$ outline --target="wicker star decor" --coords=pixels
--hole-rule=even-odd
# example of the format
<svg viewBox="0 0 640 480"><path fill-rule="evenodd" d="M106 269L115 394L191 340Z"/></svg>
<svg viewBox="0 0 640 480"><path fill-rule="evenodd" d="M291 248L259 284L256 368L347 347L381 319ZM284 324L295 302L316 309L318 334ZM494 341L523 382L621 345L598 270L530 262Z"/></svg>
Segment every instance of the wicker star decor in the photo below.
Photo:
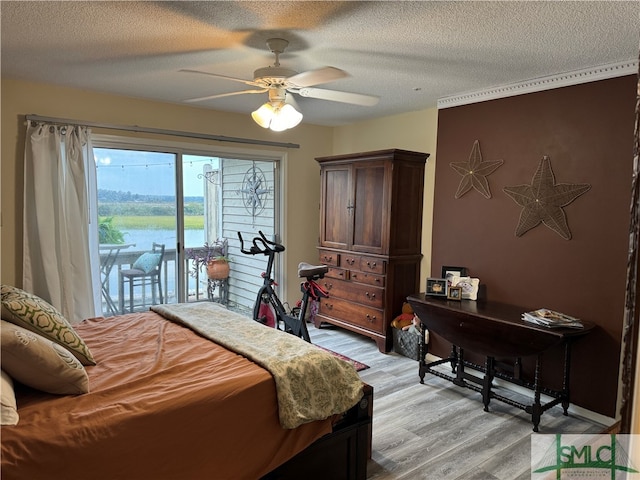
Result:
<svg viewBox="0 0 640 480"><path fill-rule="evenodd" d="M483 161L478 139L474 143L468 162L454 162L450 163L451 167L462 176L462 177L454 198L458 199L473 188L487 198L491 198L491 194L487 178L486 177L492 173L505 162L503 160L487 161Z"/></svg>
<svg viewBox="0 0 640 480"><path fill-rule="evenodd" d="M549 157L545 155L539 164L530 185L521 185L510 187L506 187L502 190L519 205L523 207L515 234L518 237L542 223L554 231L563 238L567 240L571 240L571 233L568 226L566 215L563 208L592 187L588 184L576 184L562 183L556 184Z"/></svg>

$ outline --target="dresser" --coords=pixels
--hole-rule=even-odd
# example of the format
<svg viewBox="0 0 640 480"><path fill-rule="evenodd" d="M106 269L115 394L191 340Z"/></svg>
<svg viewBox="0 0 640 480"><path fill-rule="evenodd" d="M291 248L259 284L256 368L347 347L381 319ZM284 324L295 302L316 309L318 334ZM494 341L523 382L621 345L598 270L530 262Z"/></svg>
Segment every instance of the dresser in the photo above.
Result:
<svg viewBox="0 0 640 480"><path fill-rule="evenodd" d="M371 152L316 158L320 166L321 190L320 219L319 261L331 268L321 283L329 293L329 298L323 299L314 321L317 328L323 323L333 324L372 338L382 353L392 348L391 320L400 313L407 296L419 291L424 178L425 163L430 154L393 149Z"/></svg>

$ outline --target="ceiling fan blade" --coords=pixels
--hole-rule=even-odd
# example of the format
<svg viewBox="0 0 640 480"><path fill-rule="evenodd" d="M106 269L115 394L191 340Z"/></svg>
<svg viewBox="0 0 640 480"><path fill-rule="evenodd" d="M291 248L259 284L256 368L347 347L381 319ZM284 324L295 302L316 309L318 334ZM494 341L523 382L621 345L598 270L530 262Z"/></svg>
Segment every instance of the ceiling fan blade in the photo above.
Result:
<svg viewBox="0 0 640 480"><path fill-rule="evenodd" d="M348 73L340 69L333 67L325 67L323 68L317 69L300 73L288 78L287 82L296 88L308 87L333 81L343 78L348 77Z"/></svg>
<svg viewBox="0 0 640 480"><path fill-rule="evenodd" d="M364 106L372 106L377 104L380 97L374 96L329 90L313 88L302 88L295 92L304 97L307 97L346 103Z"/></svg>
<svg viewBox="0 0 640 480"><path fill-rule="evenodd" d="M231 77L223 75L207 72L195 70L187 69L180 69L179 72L193 73L215 77L233 81L242 83L247 85L256 86L261 86L261 85L253 81Z"/></svg>
<svg viewBox="0 0 640 480"><path fill-rule="evenodd" d="M250 94L263 93L269 91L266 87L265 89L249 90L244 90L233 92L218 94L202 97L187 99L183 101L191 103L203 101L212 99L225 97L243 94Z"/></svg>

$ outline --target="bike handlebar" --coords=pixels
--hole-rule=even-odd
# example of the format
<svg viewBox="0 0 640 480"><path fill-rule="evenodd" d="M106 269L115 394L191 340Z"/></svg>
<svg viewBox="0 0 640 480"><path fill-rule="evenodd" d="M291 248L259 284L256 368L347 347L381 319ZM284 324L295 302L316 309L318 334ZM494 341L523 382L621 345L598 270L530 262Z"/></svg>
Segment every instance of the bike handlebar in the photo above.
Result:
<svg viewBox="0 0 640 480"><path fill-rule="evenodd" d="M244 247L244 242L241 233L237 231L241 246L240 249L242 253L253 255L261 254L268 255L273 252L276 253L284 251L285 247L278 243L268 240L262 231L258 231L259 236L253 238L251 247L248 251ZM258 242L262 244L262 246L258 246Z"/></svg>

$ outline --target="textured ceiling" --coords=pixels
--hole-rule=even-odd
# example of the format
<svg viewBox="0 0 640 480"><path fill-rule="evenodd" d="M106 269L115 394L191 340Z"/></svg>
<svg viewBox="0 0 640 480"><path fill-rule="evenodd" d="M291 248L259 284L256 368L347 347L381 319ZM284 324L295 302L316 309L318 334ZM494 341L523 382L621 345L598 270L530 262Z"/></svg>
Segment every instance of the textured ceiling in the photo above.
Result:
<svg viewBox="0 0 640 480"><path fill-rule="evenodd" d="M251 88L237 82L178 71L182 69L196 69L251 80L255 69L273 64L274 58L264 42L270 37L283 37L291 42L281 59L282 66L301 72L330 65L347 71L351 76L318 87L380 96L379 104L371 108L295 96L308 124L335 125L436 106L438 98L616 62L637 61L640 41L640 2L604 2L582 1L478 2L397 1L375 2L278 2L218 1L191 2L1 1L1 76L182 104L187 99ZM231 96L198 103L199 108L248 113L267 100L267 93Z"/></svg>

